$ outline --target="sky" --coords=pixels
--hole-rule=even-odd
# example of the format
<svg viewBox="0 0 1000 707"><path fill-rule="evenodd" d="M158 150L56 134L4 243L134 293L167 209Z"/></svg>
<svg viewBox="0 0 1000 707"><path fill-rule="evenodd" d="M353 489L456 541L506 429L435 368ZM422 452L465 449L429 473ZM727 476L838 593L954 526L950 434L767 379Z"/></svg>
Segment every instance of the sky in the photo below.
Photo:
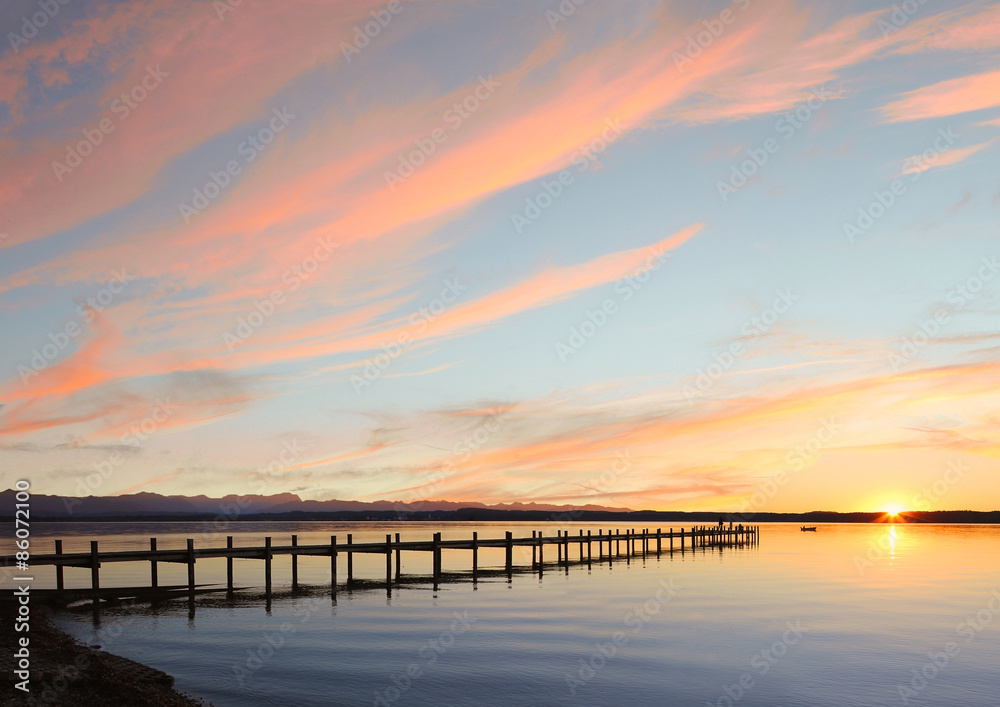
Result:
<svg viewBox="0 0 1000 707"><path fill-rule="evenodd" d="M0 14L0 370L0 474L5 488L28 478L33 492L63 495L294 493L305 499L573 504L665 510L770 511L1000 508L1000 174L1000 3L767 1L703 2L492 1L98 2L9 0Z"/></svg>

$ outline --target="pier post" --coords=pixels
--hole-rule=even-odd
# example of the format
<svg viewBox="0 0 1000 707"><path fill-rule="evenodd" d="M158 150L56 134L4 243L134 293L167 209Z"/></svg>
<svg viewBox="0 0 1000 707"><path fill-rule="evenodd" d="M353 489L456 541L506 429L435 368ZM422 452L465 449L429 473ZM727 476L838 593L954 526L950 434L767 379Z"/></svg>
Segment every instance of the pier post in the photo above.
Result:
<svg viewBox="0 0 1000 707"><path fill-rule="evenodd" d="M615 556L620 558L620 533L619 529L615 529L614 533L615 537Z"/></svg>
<svg viewBox="0 0 1000 707"><path fill-rule="evenodd" d="M272 563L271 542L271 537L265 537L265 548L264 552L265 570L265 587L268 605L270 602L272 586L271 567Z"/></svg>
<svg viewBox="0 0 1000 707"><path fill-rule="evenodd" d="M336 598L338 580L337 573L337 561L338 557L337 544L337 535L331 535L330 543L331 547L331 592L333 597Z"/></svg>
<svg viewBox="0 0 1000 707"><path fill-rule="evenodd" d="M353 543L353 534L347 534L347 543L348 547L346 551L347 553L347 585L350 586L353 581L353 553L351 547Z"/></svg>
<svg viewBox="0 0 1000 707"><path fill-rule="evenodd" d="M386 551L385 555L386 567L386 584L387 594L391 597L392 571L392 534L386 534Z"/></svg>
<svg viewBox="0 0 1000 707"><path fill-rule="evenodd" d="M588 567L590 566L592 559L592 551L591 534L591 530L587 529L587 555Z"/></svg>
<svg viewBox="0 0 1000 707"><path fill-rule="evenodd" d="M61 593L64 589L64 567L59 563L56 567L57 590ZM62 540L57 539L55 541L55 555L62 555Z"/></svg>
<svg viewBox="0 0 1000 707"><path fill-rule="evenodd" d="M542 531L538 531L537 535L538 555L538 567L539 575L541 575L543 571L544 555L544 544L543 535Z"/></svg>
<svg viewBox="0 0 1000 707"><path fill-rule="evenodd" d="M562 530L557 530L557 566L562 566L563 550L563 546L561 538L562 534Z"/></svg>
<svg viewBox="0 0 1000 707"><path fill-rule="evenodd" d="M583 531L581 528L579 531L580 538L579 547L579 560L582 564L583 558L583 541L582 537L583 535Z"/></svg>
<svg viewBox="0 0 1000 707"><path fill-rule="evenodd" d="M532 541L532 560L531 569L534 570L537 566L537 547L536 543ZM533 541L536 537L537 533L536 531L532 531L532 537Z"/></svg>
<svg viewBox="0 0 1000 707"><path fill-rule="evenodd" d="M150 560L151 586L154 589L158 587L158 567L155 558ZM150 538L150 550L154 553L157 549L157 538Z"/></svg>
<svg viewBox="0 0 1000 707"><path fill-rule="evenodd" d="M396 566L395 571L397 586L401 580L401 551L399 546L400 544L400 533L395 533L395 562Z"/></svg>
<svg viewBox="0 0 1000 707"><path fill-rule="evenodd" d="M195 589L195 564L194 543L193 539L187 539L187 563L188 585L189 593L193 593Z"/></svg>
<svg viewBox="0 0 1000 707"><path fill-rule="evenodd" d="M234 588L234 571L233 573L234 561L231 555L227 557L227 590L231 593ZM233 536L227 536L227 549L233 549Z"/></svg>
<svg viewBox="0 0 1000 707"><path fill-rule="evenodd" d="M439 531L438 533L434 533L432 542L433 548L433 571L434 589L437 590L441 574L441 551L440 547L441 535Z"/></svg>
<svg viewBox="0 0 1000 707"><path fill-rule="evenodd" d="M298 591L298 571L297 560L298 556L293 549L291 556L292 592ZM293 534L291 537L291 544L293 548L297 547L297 535Z"/></svg>
<svg viewBox="0 0 1000 707"><path fill-rule="evenodd" d="M472 574L474 584L477 580L478 566L478 532L474 531L472 541Z"/></svg>
<svg viewBox="0 0 1000 707"><path fill-rule="evenodd" d="M657 542L657 555L661 554L662 550L662 528L657 528L657 534L656 538Z"/></svg>
<svg viewBox="0 0 1000 707"><path fill-rule="evenodd" d="M506 531L506 570L509 582L512 578L512 558L513 552L512 535L512 531Z"/></svg>
<svg viewBox="0 0 1000 707"><path fill-rule="evenodd" d="M100 565L98 558L98 541L90 541L91 551L92 588L96 592L100 587L99 569ZM95 603L97 600L96 593L95 595Z"/></svg>

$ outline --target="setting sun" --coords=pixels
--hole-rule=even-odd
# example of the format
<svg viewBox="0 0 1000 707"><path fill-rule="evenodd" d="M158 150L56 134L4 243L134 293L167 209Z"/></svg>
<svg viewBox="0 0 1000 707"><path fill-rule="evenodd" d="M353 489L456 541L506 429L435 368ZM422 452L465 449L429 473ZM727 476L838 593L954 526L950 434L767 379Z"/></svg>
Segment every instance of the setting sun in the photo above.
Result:
<svg viewBox="0 0 1000 707"><path fill-rule="evenodd" d="M891 517L897 517L902 511L902 507L896 504L888 505L885 512Z"/></svg>

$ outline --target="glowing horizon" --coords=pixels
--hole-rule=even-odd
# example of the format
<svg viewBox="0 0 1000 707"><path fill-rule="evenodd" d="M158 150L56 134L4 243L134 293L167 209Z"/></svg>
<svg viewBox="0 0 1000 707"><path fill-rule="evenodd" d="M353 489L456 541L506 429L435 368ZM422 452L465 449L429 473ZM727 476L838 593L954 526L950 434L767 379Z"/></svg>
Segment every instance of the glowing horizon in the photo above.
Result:
<svg viewBox="0 0 1000 707"><path fill-rule="evenodd" d="M482 2L307 0L281 6L119 1L63 4L43 26L24 26L28 4L0 11L15 36L0 52L0 337L0 454L5 488L24 475L37 493L63 495L294 493L305 499L512 502L717 512L1000 509L1000 329L1000 249L996 239L1000 93L1000 3L921 5L910 12L859 0L822 8L799 2L636 2L627 8L540 2L529 9Z"/></svg>

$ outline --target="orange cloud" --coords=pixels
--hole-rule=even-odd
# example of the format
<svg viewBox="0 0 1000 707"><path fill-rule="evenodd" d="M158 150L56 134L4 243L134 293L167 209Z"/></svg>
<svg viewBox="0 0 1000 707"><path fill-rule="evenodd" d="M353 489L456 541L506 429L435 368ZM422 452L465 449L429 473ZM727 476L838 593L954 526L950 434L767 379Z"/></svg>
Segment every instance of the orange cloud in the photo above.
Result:
<svg viewBox="0 0 1000 707"><path fill-rule="evenodd" d="M508 410L500 429L470 454L440 456L411 464L403 485L380 496L408 500L421 497L474 498L488 502L506 499L596 501L612 497L635 508L669 508L681 500L690 503L714 502L709 508L737 507L760 478L768 478L778 469L802 474L825 455L876 454L881 467L893 467L891 460L919 450L926 454L969 454L995 460L1000 444L990 392L1000 380L1000 363L987 363L929 369L801 388L785 394L762 392L684 410L668 403L619 401L590 410L571 400ZM948 410L960 411L965 423L959 429L915 428L908 422L926 413L939 415ZM904 479L912 469L884 468L886 478ZM831 432L817 448L806 444L825 428ZM838 499L836 506L851 509L850 499Z"/></svg>

